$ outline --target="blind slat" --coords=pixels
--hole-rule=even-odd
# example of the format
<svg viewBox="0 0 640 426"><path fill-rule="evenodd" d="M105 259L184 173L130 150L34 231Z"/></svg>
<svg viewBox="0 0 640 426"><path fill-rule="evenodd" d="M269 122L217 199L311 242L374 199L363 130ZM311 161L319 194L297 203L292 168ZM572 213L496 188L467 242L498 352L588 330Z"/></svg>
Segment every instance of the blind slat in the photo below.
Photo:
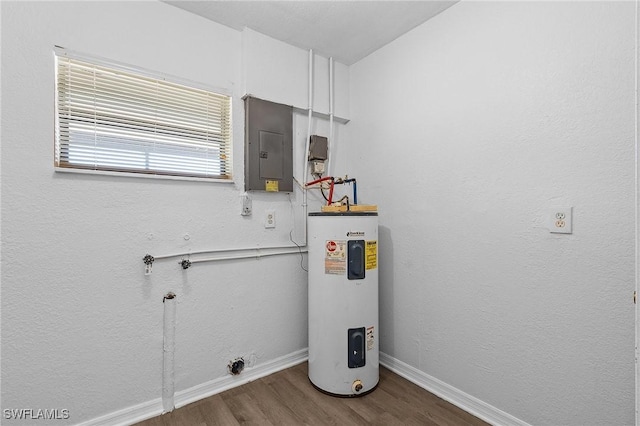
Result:
<svg viewBox="0 0 640 426"><path fill-rule="evenodd" d="M56 165L60 167L184 176L231 179L231 97L150 77L96 65L64 56L56 56L57 76Z"/></svg>

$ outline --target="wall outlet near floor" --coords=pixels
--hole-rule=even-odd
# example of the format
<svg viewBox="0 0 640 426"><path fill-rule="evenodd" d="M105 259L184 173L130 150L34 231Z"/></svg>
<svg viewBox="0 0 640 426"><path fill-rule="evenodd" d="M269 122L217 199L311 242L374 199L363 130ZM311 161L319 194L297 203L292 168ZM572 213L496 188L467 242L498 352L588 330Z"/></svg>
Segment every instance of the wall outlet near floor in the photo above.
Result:
<svg viewBox="0 0 640 426"><path fill-rule="evenodd" d="M557 233L572 234L572 207L558 207L556 208L551 208L549 211L549 221L548 228L551 233Z"/></svg>

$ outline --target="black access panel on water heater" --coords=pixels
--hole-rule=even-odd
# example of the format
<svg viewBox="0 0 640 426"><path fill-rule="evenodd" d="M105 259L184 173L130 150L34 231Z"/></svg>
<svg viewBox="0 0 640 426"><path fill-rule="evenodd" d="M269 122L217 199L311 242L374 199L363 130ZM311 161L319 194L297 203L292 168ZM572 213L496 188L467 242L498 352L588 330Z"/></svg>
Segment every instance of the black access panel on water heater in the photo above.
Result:
<svg viewBox="0 0 640 426"><path fill-rule="evenodd" d="M245 104L245 191L293 192L292 133L292 123L293 107L246 96L244 100Z"/></svg>

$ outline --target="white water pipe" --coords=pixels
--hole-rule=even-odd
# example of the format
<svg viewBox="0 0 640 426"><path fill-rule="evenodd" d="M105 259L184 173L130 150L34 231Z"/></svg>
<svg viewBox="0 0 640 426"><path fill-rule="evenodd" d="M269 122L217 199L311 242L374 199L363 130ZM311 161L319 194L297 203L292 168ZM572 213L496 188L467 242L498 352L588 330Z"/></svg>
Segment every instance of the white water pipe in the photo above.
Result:
<svg viewBox="0 0 640 426"><path fill-rule="evenodd" d="M640 0L636 0L635 5L635 73L634 79L635 93L634 123L635 131L635 216L635 289L634 295L635 311L635 354L636 360L640 357L640 309L637 303L637 298L640 294L640 279L638 274L638 270L640 266L640 172L640 105ZM635 401L635 424L640 425L640 392L637 391ZM636 361L635 365L635 381L636 389L640 389L640 367Z"/></svg>
<svg viewBox="0 0 640 426"><path fill-rule="evenodd" d="M178 253L157 256L153 256L154 260L164 259L176 257L182 257L203 254L211 254L216 253L220 254L225 253L261 252L268 251L276 251L276 254L285 254L289 253L286 249L296 249L299 247L295 245L287 245L289 246L259 247L240 248L220 249L193 251Z"/></svg>
<svg viewBox="0 0 640 426"><path fill-rule="evenodd" d="M175 390L174 367L175 341L175 327L176 305L176 296L173 292L169 292L163 297L164 311L163 352L163 383L162 396L163 412L165 413L173 411L175 407L174 396Z"/></svg>
<svg viewBox="0 0 640 426"><path fill-rule="evenodd" d="M304 169L302 182L303 198L303 212L304 216L303 221L304 226L303 231L304 237L303 246L306 246L307 242L307 216L308 212L307 193L306 187L304 186L308 178L308 155L310 143L313 109L313 82L314 76L313 61L314 57L313 50L309 49L308 66L308 121L307 134L305 144L305 149L303 153Z"/></svg>
<svg viewBox="0 0 640 426"><path fill-rule="evenodd" d="M289 246L267 247L227 249L209 250L179 253L159 256L152 256L148 254L145 258L150 257L152 258L151 264L154 260L180 257L184 259L196 254L215 254L215 257L202 258L191 261L189 260L190 264L203 262L242 259L257 258L281 255L300 254L308 252L305 246L298 245L294 242L295 245ZM145 262L145 275L151 275L151 269L152 265Z"/></svg>
<svg viewBox="0 0 640 426"><path fill-rule="evenodd" d="M292 254L299 254L309 252L306 248L296 246L289 248L276 251L263 252L259 249L256 249L254 253L249 253L237 254L229 256L219 257L214 257L198 259L190 261L191 264L198 263L214 261L232 260L241 259L251 259L253 258L258 259L264 257Z"/></svg>
<svg viewBox="0 0 640 426"><path fill-rule="evenodd" d="M334 64L333 57L330 57L329 60L329 135L327 147L328 151L326 168L328 177L333 175L329 167L332 165L331 157L332 159L332 149L334 133Z"/></svg>

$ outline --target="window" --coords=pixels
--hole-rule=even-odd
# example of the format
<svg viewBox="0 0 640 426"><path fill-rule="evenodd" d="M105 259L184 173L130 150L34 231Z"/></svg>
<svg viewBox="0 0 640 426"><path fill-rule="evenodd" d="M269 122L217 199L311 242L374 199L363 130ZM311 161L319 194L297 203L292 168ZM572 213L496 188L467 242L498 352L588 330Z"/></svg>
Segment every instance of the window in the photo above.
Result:
<svg viewBox="0 0 640 426"><path fill-rule="evenodd" d="M209 91L170 82L164 79L141 74L116 66L112 67L72 58L63 51L56 51L56 122L55 165L58 170L74 169L231 180L231 97Z"/></svg>

